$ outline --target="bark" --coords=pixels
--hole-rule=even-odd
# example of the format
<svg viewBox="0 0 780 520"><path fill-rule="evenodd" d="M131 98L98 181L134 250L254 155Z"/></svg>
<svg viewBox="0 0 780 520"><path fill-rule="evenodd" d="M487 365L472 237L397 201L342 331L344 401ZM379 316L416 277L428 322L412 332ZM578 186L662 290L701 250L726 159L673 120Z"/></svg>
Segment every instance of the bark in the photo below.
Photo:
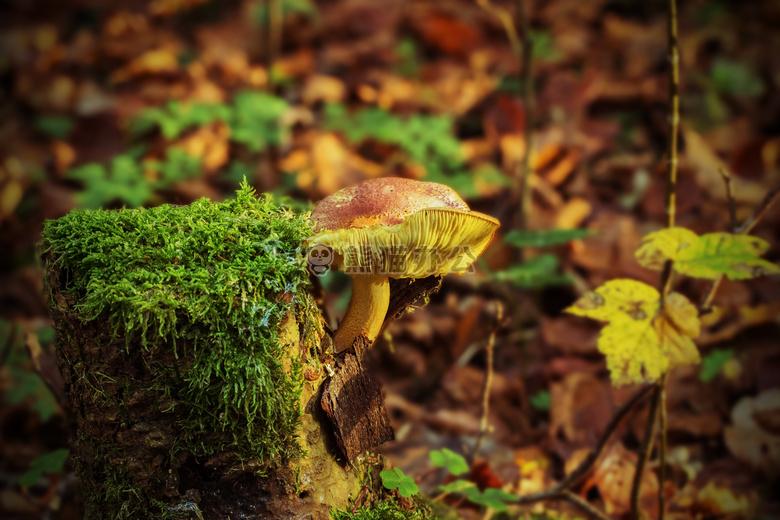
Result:
<svg viewBox="0 0 780 520"><path fill-rule="evenodd" d="M338 460L338 451L320 405L325 374L306 371L306 381L301 398L303 413L298 436L302 454L297 458L261 463L230 447L229 433L216 432L206 441L208 456L196 456L189 447L178 445L174 440L180 437L179 414L186 413L178 404L175 389L178 381L160 381L157 366L175 367L170 373L177 374L190 360L181 352L190 352L191 345L177 344L178 359L168 344L155 349L141 348L139 339L116 336L106 319L83 320L78 311L76 298L67 292L66 282L57 268L49 265L47 273L51 299L51 311L57 333L56 348L59 367L64 381L66 397L73 411L75 433L72 443L72 455L82 481L86 504L86 518L191 518L195 519L330 518L329 508L347 508L349 499L357 497L368 477L367 472L378 472L378 468L351 466ZM321 316L295 316L289 314L280 326L286 328L280 335L292 352L299 352L300 331L305 327L324 328L306 320L321 320ZM378 475L373 475L372 482L379 483Z"/></svg>

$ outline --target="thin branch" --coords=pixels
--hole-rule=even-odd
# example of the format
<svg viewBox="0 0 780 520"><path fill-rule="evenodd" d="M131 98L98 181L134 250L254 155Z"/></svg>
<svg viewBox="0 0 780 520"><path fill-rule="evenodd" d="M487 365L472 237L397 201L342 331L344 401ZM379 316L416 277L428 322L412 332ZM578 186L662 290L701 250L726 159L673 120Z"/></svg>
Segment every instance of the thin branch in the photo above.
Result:
<svg viewBox="0 0 780 520"><path fill-rule="evenodd" d="M668 227L674 227L676 218L676 193L678 156L677 151L678 145L679 119L679 53L677 41L677 11L676 0L669 0L668 34L669 56L670 64L669 101L669 110L670 128L668 146L668 156L666 207Z"/></svg>
<svg viewBox="0 0 780 520"><path fill-rule="evenodd" d="M735 201L733 195L731 175L723 168L719 168L718 170L724 181L729 208L730 222L730 228L733 233L736 233L738 227L736 214Z"/></svg>
<svg viewBox="0 0 780 520"><path fill-rule="evenodd" d="M774 203L780 194L780 183L771 189L749 217L745 221L742 225L735 229L735 234L748 234L758 223L768 210ZM723 279L722 275L713 280L709 291L700 305L700 309L702 313L706 313L710 311L715 296L719 287Z"/></svg>
<svg viewBox="0 0 780 520"><path fill-rule="evenodd" d="M631 492L631 520L640 520L639 500L642 477L644 470L652 450L655 433L656 418L658 410L661 392L659 384L653 385L653 393L649 415L647 421L645 430L633 480Z"/></svg>
<svg viewBox="0 0 780 520"><path fill-rule="evenodd" d="M659 392L660 408L659 412L660 418L660 442L659 457L660 461L659 478L659 492L658 496L659 508L659 520L664 520L665 508L664 484L666 477L666 464L667 442L667 420L666 397L666 391L668 379L668 373L665 373L661 379Z"/></svg>
<svg viewBox="0 0 780 520"><path fill-rule="evenodd" d="M571 488L588 472L598 459L603 451L607 443L623 419L640 400L645 397L649 390L653 389L652 385L648 385L641 389L625 403L621 407L615 415L611 419L602 435L599 439L596 446L579 465L579 466L560 482L551 488L551 491L560 491Z"/></svg>
<svg viewBox="0 0 780 520"><path fill-rule="evenodd" d="M274 89L274 81L273 66L279 55L281 49L283 17L283 11L282 0L266 0L266 54L266 67L268 79L268 90L272 92Z"/></svg>
<svg viewBox="0 0 780 520"><path fill-rule="evenodd" d="M491 332L486 349L487 360L486 358L487 369L482 391L482 415L480 425L479 435L470 458L472 463L475 460L480 449L489 430L488 417L490 392L493 380L494 364L494 350L496 334L497 330L501 325L503 318L503 306L500 302L496 302L496 325Z"/></svg>
<svg viewBox="0 0 780 520"><path fill-rule="evenodd" d="M525 9L527 1L517 0L517 21L521 31L522 45L522 91L523 95L522 102L525 119L525 151L522 162L518 164L516 175L516 188L520 194L520 206L516 229L522 230L527 229L531 208L531 192L529 184L529 178L531 174L531 155L533 147L534 113L534 96L532 72L533 61L532 63L533 44L530 34L529 16Z"/></svg>
<svg viewBox="0 0 780 520"><path fill-rule="evenodd" d="M496 16L503 26L509 40L513 53L519 57L522 55L522 50L523 46L514 22L509 12L502 8L494 5L488 0L476 0L477 4L488 12Z"/></svg>
<svg viewBox="0 0 780 520"><path fill-rule="evenodd" d="M640 390L625 403L621 407L613 417L600 438L595 449L586 457L574 471L561 481L546 490L520 496L516 504L527 504L549 500L565 499L571 502L569 489L575 485L593 466L603 451L608 441L626 415L654 386L648 385ZM594 517L600 519L607 518L594 508L589 505L587 509L582 508ZM572 502L581 507L583 502Z"/></svg>
<svg viewBox="0 0 780 520"><path fill-rule="evenodd" d="M589 516L592 518L599 520L611 520L609 516L606 515L575 494L568 491L563 491L560 497L579 508Z"/></svg>
<svg viewBox="0 0 780 520"><path fill-rule="evenodd" d="M760 220L777 199L780 194L780 184L773 187L767 194L760 204L756 208L753 213L738 230L737 232L741 234L748 234L757 225Z"/></svg>
<svg viewBox="0 0 780 520"><path fill-rule="evenodd" d="M363 500L367 492L369 485L371 481L369 478L364 486L353 507L350 514L353 515L355 514L358 507L359 507Z"/></svg>
<svg viewBox="0 0 780 520"><path fill-rule="evenodd" d="M678 155L679 113L679 58L677 22L677 7L676 0L669 0L668 27L668 41L670 68L669 89L669 124L667 182L666 200L667 226L670 228L675 226L676 218L676 198ZM658 499L662 512L663 508L663 484L666 472L665 463L666 415L664 394L667 376L665 373L655 386L649 415L633 479L631 493L631 520L639 520L639 499L644 469L652 451L659 406L663 408L660 413L663 418L661 427L662 443L664 447L660 462L660 480ZM666 295L670 294L674 281L674 270L671 262L666 262L661 281L661 309L664 309ZM662 520L663 511L660 515Z"/></svg>

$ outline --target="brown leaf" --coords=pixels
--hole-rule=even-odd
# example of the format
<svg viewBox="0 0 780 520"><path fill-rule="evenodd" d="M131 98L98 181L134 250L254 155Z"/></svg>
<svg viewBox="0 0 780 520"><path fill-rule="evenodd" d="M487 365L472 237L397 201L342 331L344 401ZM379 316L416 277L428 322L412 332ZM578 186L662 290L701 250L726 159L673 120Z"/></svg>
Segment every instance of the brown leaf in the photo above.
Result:
<svg viewBox="0 0 780 520"><path fill-rule="evenodd" d="M769 419L780 414L780 389L775 388L764 392L755 397L744 397L736 404L731 413L732 426L726 427L724 434L724 439L727 447L736 457L769 474L776 474L780 467L780 435L771 431L772 425L776 420ZM764 424L768 424L770 429L765 429Z"/></svg>
<svg viewBox="0 0 780 520"><path fill-rule="evenodd" d="M597 487L603 500L606 513L610 515L621 515L630 511L630 503L631 489L637 461L637 455L633 452L628 451L622 444L616 443L609 448L595 467L592 475L583 486L583 492L593 487ZM640 496L640 508L650 513L651 518L657 516L657 503L656 499L659 487L658 479L654 473L646 468L641 479Z"/></svg>
<svg viewBox="0 0 780 520"><path fill-rule="evenodd" d="M696 166L696 177L699 184L715 200L726 200L724 182L719 170L730 171L729 166L719 157L702 136L693 130L685 128L682 132L685 140L685 157ZM767 189L759 183L732 176L732 190L734 199L738 202L756 205L764 198Z"/></svg>

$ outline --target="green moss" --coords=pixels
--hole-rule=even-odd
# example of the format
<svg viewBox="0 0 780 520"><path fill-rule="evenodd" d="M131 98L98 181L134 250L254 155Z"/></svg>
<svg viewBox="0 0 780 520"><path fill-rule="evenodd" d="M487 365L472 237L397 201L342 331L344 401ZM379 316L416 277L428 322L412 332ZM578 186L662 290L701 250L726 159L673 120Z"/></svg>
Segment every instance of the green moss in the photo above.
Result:
<svg viewBox="0 0 780 520"><path fill-rule="evenodd" d="M301 392L300 356L284 361L284 342L279 340L280 322L287 312L304 313L314 308L308 293L308 276L302 256L302 239L312 234L306 218L276 205L265 196L258 198L245 183L232 201L217 203L202 199L187 206L163 206L150 209L111 211L79 210L45 224L41 251L48 267L58 268L65 293L75 299L75 309L83 321L107 320L116 337L125 337L127 354L139 348L155 376L153 389L163 398L165 410L175 414L180 433L173 445L199 456L228 448L244 457L264 461L298 453L295 433L300 413L298 400ZM173 367L153 362L157 349L172 349L182 366ZM214 433L220 433L221 445L214 445Z"/></svg>
<svg viewBox="0 0 780 520"><path fill-rule="evenodd" d="M430 508L419 503L415 503L415 507L411 510L404 509L393 497L388 499L378 502L370 506L360 508L352 514L350 512L341 510L332 512L332 516L334 520L427 520L433 518Z"/></svg>

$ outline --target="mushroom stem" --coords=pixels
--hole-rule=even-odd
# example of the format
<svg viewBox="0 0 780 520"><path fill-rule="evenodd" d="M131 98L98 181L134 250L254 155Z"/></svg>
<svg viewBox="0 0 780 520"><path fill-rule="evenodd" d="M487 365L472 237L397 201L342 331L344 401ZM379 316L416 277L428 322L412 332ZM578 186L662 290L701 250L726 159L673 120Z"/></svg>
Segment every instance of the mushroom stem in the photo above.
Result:
<svg viewBox="0 0 780 520"><path fill-rule="evenodd" d="M388 276L376 274L357 274L352 276L353 284L352 296L346 313L335 334L334 341L336 352L340 352L350 347L358 336L363 335L372 343L380 332L389 304L390 293Z"/></svg>

